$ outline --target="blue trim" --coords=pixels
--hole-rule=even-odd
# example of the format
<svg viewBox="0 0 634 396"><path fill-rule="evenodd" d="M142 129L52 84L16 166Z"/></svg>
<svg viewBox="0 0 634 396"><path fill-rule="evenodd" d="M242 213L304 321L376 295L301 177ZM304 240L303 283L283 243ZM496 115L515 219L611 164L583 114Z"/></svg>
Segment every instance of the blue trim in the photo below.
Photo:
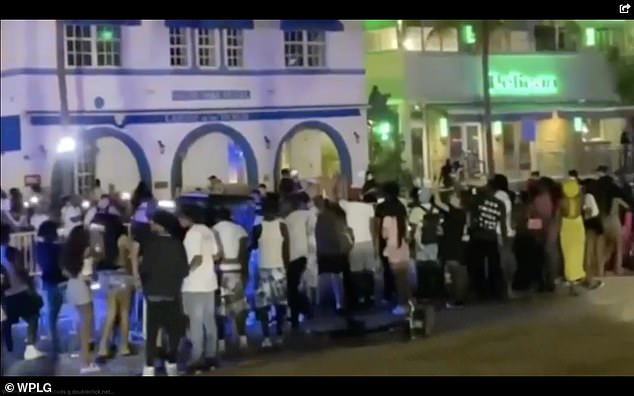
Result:
<svg viewBox="0 0 634 396"><path fill-rule="evenodd" d="M64 22L65 24L82 25L103 25L124 26L137 26L141 25L141 20L65 20Z"/></svg>
<svg viewBox="0 0 634 396"><path fill-rule="evenodd" d="M9 116L4 116L0 118L0 152L5 153L5 152L20 151L21 149L21 121L19 115L13 115Z"/></svg>
<svg viewBox="0 0 634 396"><path fill-rule="evenodd" d="M260 111L283 110L325 110L347 108L365 108L368 104L363 103L359 104L320 105L298 106L280 106L258 107L234 107L212 108L179 108L157 109L137 109L115 110L91 110L71 111L70 115L111 115L114 113L118 114L151 113L167 113L171 114L176 113L199 113L220 112L243 111ZM28 115L59 115L59 110L34 110L25 112Z"/></svg>
<svg viewBox="0 0 634 396"><path fill-rule="evenodd" d="M67 68L66 75L88 75L111 76L121 75L140 76L169 76L173 75L190 76L202 76L213 75L224 76L228 75L251 76L301 75L365 75L365 69L309 69L311 68L269 69L254 70L248 69L200 69L196 68L186 69L175 68L161 69L139 69L117 68ZM56 68L18 68L16 69L10 69L0 72L0 77L4 78L21 75L47 75L56 76Z"/></svg>
<svg viewBox="0 0 634 396"><path fill-rule="evenodd" d="M140 177L141 180L145 181L148 186L152 186L152 176L150 164L146 155L142 147L137 141L127 134L115 128L102 126L89 129L81 132L82 139L95 144L100 138L112 138L116 139L122 143L128 148L135 159ZM54 162L56 163L63 159L59 158ZM53 169L58 169L60 168L54 165Z"/></svg>
<svg viewBox="0 0 634 396"><path fill-rule="evenodd" d="M254 29L254 20L165 20L165 26L172 28L219 29Z"/></svg>
<svg viewBox="0 0 634 396"><path fill-rule="evenodd" d="M194 123L224 121L238 122L243 121L263 121L293 119L328 118L361 116L360 108L338 108L340 109L291 111L285 110L269 111L242 112L235 109L231 112L189 113L180 112L171 114L166 113L150 114L134 114L126 116L121 124L116 124L114 115L75 115L70 117L70 125L114 125L120 127L135 124L185 123ZM34 115L30 117L31 125L38 126L61 125L61 116L42 116Z"/></svg>
<svg viewBox="0 0 634 396"><path fill-rule="evenodd" d="M239 132L233 128L227 125L219 123L212 123L203 125L189 132L182 140L176 150L174 158L172 162L170 186L173 196L178 183L182 187L182 170L182 163L190 147L201 138L212 133L219 133L229 138L242 150L246 166L248 183L252 186L257 186L259 182L257 159L253 150L247 139Z"/></svg>
<svg viewBox="0 0 634 396"><path fill-rule="evenodd" d="M339 20L280 20L280 29L285 31L290 30L305 30L328 31L343 31L344 27L343 23Z"/></svg>
<svg viewBox="0 0 634 396"><path fill-rule="evenodd" d="M315 129L324 132L332 141L338 153L340 164L341 174L346 177L349 182L353 182L352 162L350 152L346 143L343 137L336 129L329 125L319 121L312 120L302 122L296 125L287 132L280 141L276 151L274 168L275 182L277 187L280 171L280 162L284 143L289 141L298 133L307 129Z"/></svg>

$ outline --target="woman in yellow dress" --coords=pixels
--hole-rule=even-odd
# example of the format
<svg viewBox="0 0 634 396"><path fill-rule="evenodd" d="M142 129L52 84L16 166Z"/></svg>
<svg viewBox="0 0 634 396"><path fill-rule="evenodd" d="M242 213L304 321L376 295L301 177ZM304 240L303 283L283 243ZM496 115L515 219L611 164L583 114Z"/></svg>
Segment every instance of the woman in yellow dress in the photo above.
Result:
<svg viewBox="0 0 634 396"><path fill-rule="evenodd" d="M570 285L572 294L576 294L575 285L581 283L589 289L594 289L601 286L603 283L599 281L595 282L588 277L584 268L586 235L584 226L582 210L583 206L583 195L579 184L576 179L568 179L563 182L562 187L563 196L560 206L560 215L561 219L560 232L560 243L563 257L564 277L567 283Z"/></svg>

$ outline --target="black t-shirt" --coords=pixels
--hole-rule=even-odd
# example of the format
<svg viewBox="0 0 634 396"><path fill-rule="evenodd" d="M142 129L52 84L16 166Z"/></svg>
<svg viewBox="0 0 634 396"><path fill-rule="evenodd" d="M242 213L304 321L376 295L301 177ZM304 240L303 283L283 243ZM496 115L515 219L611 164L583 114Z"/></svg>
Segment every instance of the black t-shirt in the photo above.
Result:
<svg viewBox="0 0 634 396"><path fill-rule="evenodd" d="M497 241L497 227L504 220L505 208L503 203L488 192L482 192L477 196L472 208L471 237L482 240Z"/></svg>
<svg viewBox="0 0 634 396"><path fill-rule="evenodd" d="M467 216L465 211L449 205L449 209L443 212L443 221L442 225L443 233L443 239L447 247L450 248L457 245L461 245Z"/></svg>

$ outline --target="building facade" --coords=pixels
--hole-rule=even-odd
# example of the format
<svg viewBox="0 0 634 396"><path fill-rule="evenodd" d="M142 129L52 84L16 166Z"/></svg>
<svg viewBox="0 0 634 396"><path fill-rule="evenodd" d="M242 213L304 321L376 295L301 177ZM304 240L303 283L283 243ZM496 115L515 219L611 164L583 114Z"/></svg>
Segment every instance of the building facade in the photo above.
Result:
<svg viewBox="0 0 634 396"><path fill-rule="evenodd" d="M623 130L632 134L634 107L623 105L616 91L614 68L609 59L617 52L622 57L634 56L634 23L623 21L507 21L493 31L490 38L489 73L489 90L492 106L492 129L495 170L516 179L524 179L532 170L553 176L563 176L571 169L590 174L599 165L605 164L615 169L619 166L620 140ZM368 88L376 85L382 92L391 94L389 103L400 113L399 129L406 144L405 159L415 175L431 178L446 159L459 160L483 171L487 162L486 140L483 131L483 60L480 50L478 28L473 22L444 26L438 21L366 21L366 68Z"/></svg>
<svg viewBox="0 0 634 396"><path fill-rule="evenodd" d="M105 185L112 183L121 191L129 191L142 179L151 182L158 197L170 197L175 190L204 186L209 175L216 175L224 181L255 184L265 181L271 188L281 166L295 167L304 177L315 177L330 172L341 172L357 184L368 162L363 30L361 21L315 20L114 20L102 21L2 20L2 188L22 186L27 178L40 177L43 186L57 186L69 171L60 161L73 157L75 190L85 191L97 177ZM66 95L69 118L60 117L61 98ZM58 56L63 57L64 64L58 66Z"/></svg>

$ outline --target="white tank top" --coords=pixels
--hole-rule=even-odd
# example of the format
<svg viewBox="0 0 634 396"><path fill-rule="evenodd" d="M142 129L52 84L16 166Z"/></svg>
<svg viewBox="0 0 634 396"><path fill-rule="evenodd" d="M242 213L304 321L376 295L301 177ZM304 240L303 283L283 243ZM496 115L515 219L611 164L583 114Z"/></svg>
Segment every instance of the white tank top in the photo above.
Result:
<svg viewBox="0 0 634 396"><path fill-rule="evenodd" d="M277 219L270 221L263 220L261 224L262 232L258 242L258 244L260 251L260 268L264 268L268 269L275 268L282 268L284 265L282 254L282 248L284 240L280 228L281 221Z"/></svg>

